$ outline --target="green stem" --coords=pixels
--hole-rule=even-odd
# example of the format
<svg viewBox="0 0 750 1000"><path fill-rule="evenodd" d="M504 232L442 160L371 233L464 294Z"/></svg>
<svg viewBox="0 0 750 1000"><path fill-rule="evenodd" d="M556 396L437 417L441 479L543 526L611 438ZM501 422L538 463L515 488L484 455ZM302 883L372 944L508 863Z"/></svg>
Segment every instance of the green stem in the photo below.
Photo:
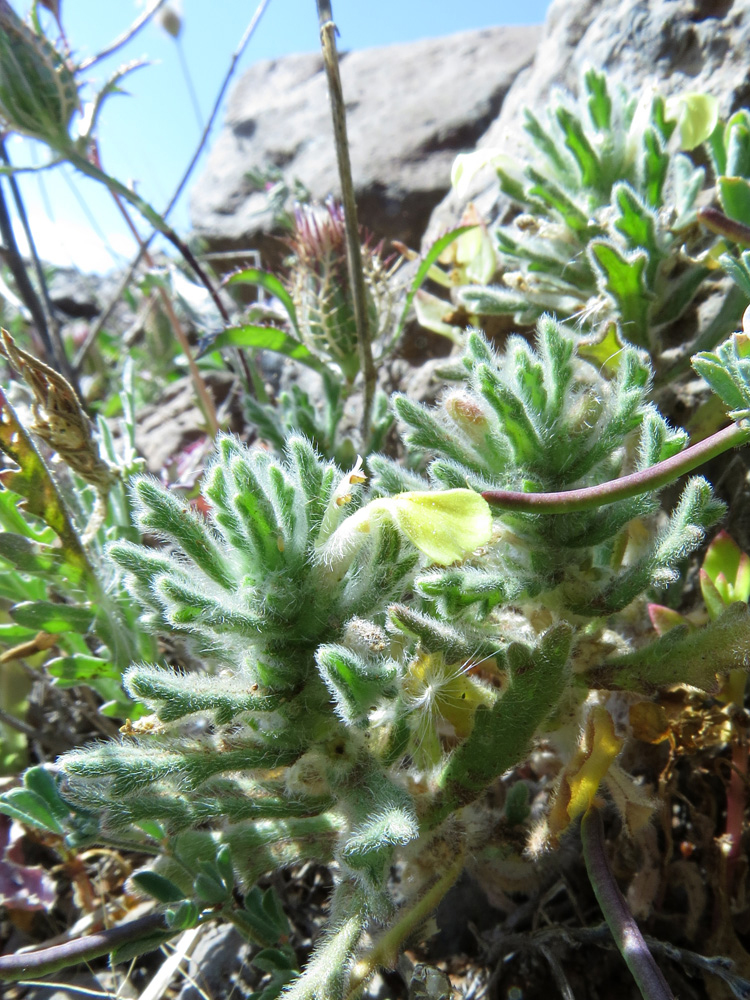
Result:
<svg viewBox="0 0 750 1000"><path fill-rule="evenodd" d="M546 493L529 493L513 491L486 491L481 494L488 503L503 510L536 513L555 514L591 509L659 489L702 465L733 447L739 447L750 441L750 425L741 422L732 424L674 456L644 470L598 485L574 490Z"/></svg>
<svg viewBox="0 0 750 1000"><path fill-rule="evenodd" d="M199 404L205 418L210 436L215 439L220 430L214 401L195 361L185 332L168 295L165 289L159 284L158 293L172 330L187 362L190 376ZM110 192L115 203L142 252L143 258L149 267L154 268L154 261L132 220L119 194L110 187Z"/></svg>
<svg viewBox="0 0 750 1000"><path fill-rule="evenodd" d="M360 990L379 967L388 967L394 965L403 942L426 921L461 874L464 864L464 853L461 849L453 862L444 873L418 901L404 913L400 917L378 940L371 950L356 962L351 974L346 1000L352 1000L359 995Z"/></svg>
<svg viewBox="0 0 750 1000"><path fill-rule="evenodd" d="M603 826L599 809L593 806L586 811L581 824L581 839L588 876L600 907L617 946L633 976L644 1000L674 1000L673 993L656 963L637 925L615 880L607 859L604 844Z"/></svg>
<svg viewBox="0 0 750 1000"><path fill-rule="evenodd" d="M346 114L335 39L336 28L333 18L330 0L317 0L322 50L327 74L336 149L344 210L348 268L353 297L354 312L358 338L359 359L364 381L364 396L362 420L362 451L366 453L371 431L371 418L377 377L372 354L368 310L356 205L347 137Z"/></svg>

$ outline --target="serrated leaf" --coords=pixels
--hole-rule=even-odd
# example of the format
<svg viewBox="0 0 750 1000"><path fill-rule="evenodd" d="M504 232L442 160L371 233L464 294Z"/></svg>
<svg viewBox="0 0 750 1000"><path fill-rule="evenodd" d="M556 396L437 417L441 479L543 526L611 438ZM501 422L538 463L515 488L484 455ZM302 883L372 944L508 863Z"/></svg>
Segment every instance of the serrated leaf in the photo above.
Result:
<svg viewBox="0 0 750 1000"><path fill-rule="evenodd" d="M582 186L597 189L602 181L602 170L599 158L587 137L580 121L576 116L566 108L561 106L556 109L556 118L565 136L565 143L575 159L580 170Z"/></svg>
<svg viewBox="0 0 750 1000"><path fill-rule="evenodd" d="M609 130L611 123L612 102L608 92L606 75L589 68L584 77L585 86L589 96L587 104L591 121L598 132L605 132Z"/></svg>
<svg viewBox="0 0 750 1000"><path fill-rule="evenodd" d="M603 288L610 296L618 309L622 334L630 342L641 347L649 347L649 328L648 317L650 296L645 281L645 274L648 261L647 254L642 252L626 255L613 244L594 240L590 245L590 253L602 277L601 283Z"/></svg>

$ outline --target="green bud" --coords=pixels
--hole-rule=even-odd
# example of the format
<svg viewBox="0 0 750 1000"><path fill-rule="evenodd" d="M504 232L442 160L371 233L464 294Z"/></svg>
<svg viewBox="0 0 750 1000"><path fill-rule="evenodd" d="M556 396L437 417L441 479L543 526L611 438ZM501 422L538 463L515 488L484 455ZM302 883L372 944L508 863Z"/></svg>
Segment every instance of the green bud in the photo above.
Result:
<svg viewBox="0 0 750 1000"><path fill-rule="evenodd" d="M69 131L73 115L80 105L74 76L63 58L45 37L37 34L16 15L6 0L0 0L0 125L9 131L21 133L45 143L58 150L71 146Z"/></svg>

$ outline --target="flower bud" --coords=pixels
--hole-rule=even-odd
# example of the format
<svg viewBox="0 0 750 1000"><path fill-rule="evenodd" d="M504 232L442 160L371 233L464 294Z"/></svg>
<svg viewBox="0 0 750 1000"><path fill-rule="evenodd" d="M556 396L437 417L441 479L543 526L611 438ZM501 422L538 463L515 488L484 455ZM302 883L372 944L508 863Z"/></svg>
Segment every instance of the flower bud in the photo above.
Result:
<svg viewBox="0 0 750 1000"><path fill-rule="evenodd" d="M348 382L352 382L359 371L358 341L353 296L348 273L344 211L341 206L329 200L323 209L318 205L297 205L295 212L295 231L289 242L293 252L288 287L295 305L300 335L306 346L317 356L335 362ZM395 269L382 259L379 246L372 246L366 238L362 246L362 265L365 282L370 334L373 343L389 331L395 318L395 299L389 280Z"/></svg>
<svg viewBox="0 0 750 1000"><path fill-rule="evenodd" d="M465 392L457 391L449 394L444 401L445 410L453 421L475 445L483 445L490 428L490 423L479 400Z"/></svg>
<svg viewBox="0 0 750 1000"><path fill-rule="evenodd" d="M64 58L45 37L37 34L17 16L6 0L0 0L0 127L8 131L21 133L43 142L57 150L64 149L71 144L69 130L72 117L80 105L75 79Z"/></svg>

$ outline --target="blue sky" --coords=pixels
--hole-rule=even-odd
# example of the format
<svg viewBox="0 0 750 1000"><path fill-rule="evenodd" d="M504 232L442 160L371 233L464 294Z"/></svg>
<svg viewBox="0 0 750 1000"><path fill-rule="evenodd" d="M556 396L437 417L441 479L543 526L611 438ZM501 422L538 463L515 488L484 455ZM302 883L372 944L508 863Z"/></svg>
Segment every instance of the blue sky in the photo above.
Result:
<svg viewBox="0 0 750 1000"><path fill-rule="evenodd" d="M101 82L123 63L143 56L151 62L128 77L124 85L129 94L110 98L102 117L99 132L103 166L122 181L136 183L138 190L160 210L165 206L193 153L201 131L181 65L180 46L203 119L208 116L232 54L256 8L256 0L182 0L183 26L177 43L155 23L148 24L123 50L90 70L90 80ZM20 182L41 256L58 264L72 263L84 270L105 271L133 253L135 245L106 192L64 167L39 175L24 175ZM333 0L333 14L340 31L339 48L356 49L437 36L499 24L541 23L550 0L528 0L523 4L500 0ZM271 0L233 79L255 61L318 48L318 27L315 0ZM62 0L62 15L67 36L75 52L82 58L94 54L127 29L145 6L129 0ZM7 149L14 163L44 162L45 151L25 141L11 139ZM184 195L169 218L182 234L189 229L188 199ZM16 10L25 15L29 0L12 0ZM222 116L211 137L216 137ZM200 162L192 178L200 174Z"/></svg>

